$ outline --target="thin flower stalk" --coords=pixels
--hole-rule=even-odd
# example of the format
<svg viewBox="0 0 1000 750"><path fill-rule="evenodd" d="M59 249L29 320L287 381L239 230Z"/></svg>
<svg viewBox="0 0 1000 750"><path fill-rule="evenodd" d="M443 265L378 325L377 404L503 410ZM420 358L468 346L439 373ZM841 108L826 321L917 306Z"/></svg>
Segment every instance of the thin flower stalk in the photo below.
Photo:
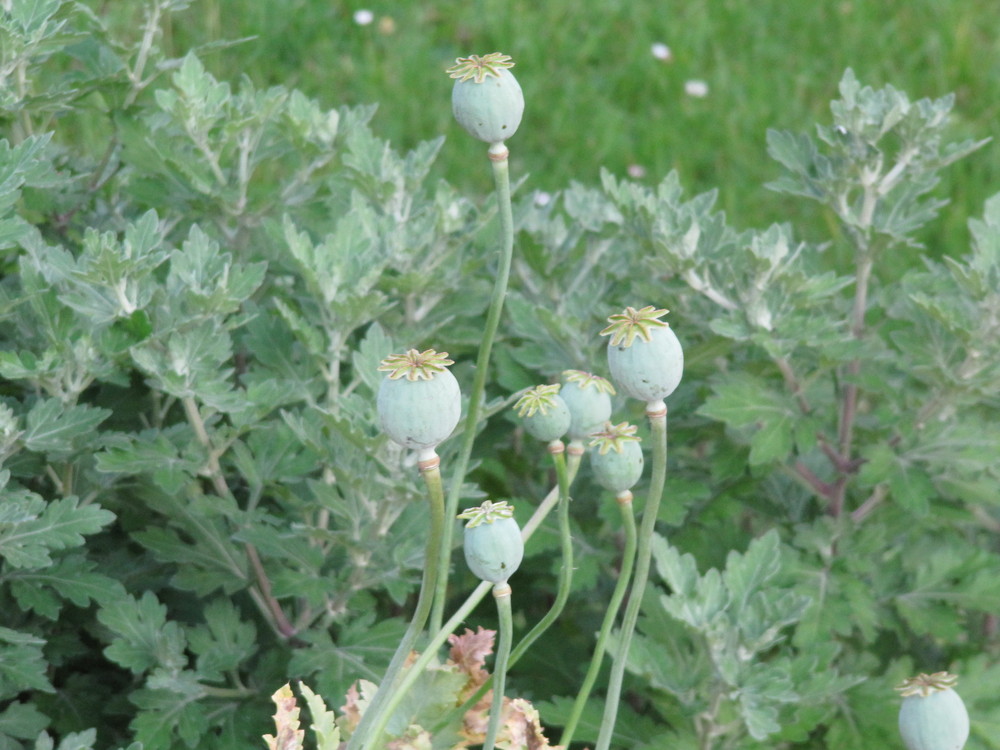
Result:
<svg viewBox="0 0 1000 750"><path fill-rule="evenodd" d="M550 451L556 471L560 496L559 501L559 522L562 563L556 597L550 609L518 644L510 657L512 666L527 650L555 621L562 614L572 586L573 568L573 549L569 517L569 477L564 450L555 451L551 446Z"/></svg>
<svg viewBox="0 0 1000 750"><path fill-rule="evenodd" d="M611 631L628 588L634 566L637 546L637 532L632 502L632 492L626 491L618 495L617 502L620 510L625 537L624 547L618 579L608 605L596 643L590 664L564 727L559 743L563 747L569 747L589 697L601 668Z"/></svg>
<svg viewBox="0 0 1000 750"><path fill-rule="evenodd" d="M348 743L348 750L360 747L367 747L366 742L373 725L380 721L384 714L392 715L386 704L406 661L423 631L429 617L440 571L437 552L441 544L445 526L445 507L443 486L438 456L420 463L421 473L428 491L430 519L430 527L425 550L425 560L420 591L414 614L382 680L380 689L373 699Z"/></svg>
<svg viewBox="0 0 1000 750"><path fill-rule="evenodd" d="M517 645L513 650L508 662L508 668L513 667L532 645L558 617L565 605L572 582L572 546L569 531L568 492L577 473L583 450L581 442L578 451L569 450L569 460L560 461L554 453L559 484L550 493L522 529L522 536L526 541L544 519L554 504L553 499L560 502L560 524L563 543L564 566L561 574L559 587L553 607ZM459 719L472 709L493 686L492 674L460 706L453 710L433 728L433 733L440 731ZM565 496L567 503L561 502Z"/></svg>
<svg viewBox="0 0 1000 750"><path fill-rule="evenodd" d="M417 659L402 675L397 685L390 689L384 681L387 692L384 707L368 734L367 741L361 746L363 750L370 750L380 746L377 741L384 733L390 719L419 676L438 655L439 650L448 638L464 621L492 588L492 583L480 582L448 621L435 631ZM521 530L523 540L527 542L558 502L560 495L559 488L551 489ZM571 454L568 463L568 482L571 486L579 465L580 456ZM366 713L371 710L370 705Z"/></svg>
<svg viewBox="0 0 1000 750"><path fill-rule="evenodd" d="M617 717L628 654L640 611L642 600L650 569L653 535L665 484L667 457L667 407L662 402L647 405L647 416L650 420L652 449L652 466L648 496L639 532L634 577L631 587L631 595L624 615L620 633L618 652L613 663L599 737L594 750L608 750L610 745Z"/></svg>
<svg viewBox="0 0 1000 750"><path fill-rule="evenodd" d="M511 269L514 236L507 148L502 143L489 146L489 155L493 172L500 227L499 261L497 273L477 358L475 375L469 401L461 449L457 457L446 503L445 516L450 519L457 517L461 491L468 467L477 431L492 348L501 317ZM451 564L451 556L455 524L447 523L445 528L439 552L438 567L442 574L439 578L429 627L432 632L440 629L447 595L448 572Z"/></svg>
<svg viewBox="0 0 1000 750"><path fill-rule="evenodd" d="M490 716L482 750L494 750L503 712L503 704L508 663L510 655L513 630L511 604L512 589L507 582L494 584L493 593L497 606L499 630L499 638L494 665L494 685Z"/></svg>

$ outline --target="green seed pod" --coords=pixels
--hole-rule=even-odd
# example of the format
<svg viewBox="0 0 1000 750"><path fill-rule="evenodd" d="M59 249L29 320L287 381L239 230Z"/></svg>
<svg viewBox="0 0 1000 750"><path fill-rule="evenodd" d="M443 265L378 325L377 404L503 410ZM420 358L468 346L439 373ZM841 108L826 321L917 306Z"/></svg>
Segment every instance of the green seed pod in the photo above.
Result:
<svg viewBox="0 0 1000 750"><path fill-rule="evenodd" d="M525 429L537 439L549 443L560 439L570 427L571 417L568 407L559 394L560 386L556 384L538 386L526 392L517 402L514 407L523 421Z"/></svg>
<svg viewBox="0 0 1000 750"><path fill-rule="evenodd" d="M383 360L378 369L389 373L382 381L377 396L377 409L382 429L395 442L403 447L424 452L432 451L437 445L450 436L459 421L461 410L461 396L458 382L446 367L453 363L446 354L428 350L421 352L411 348L406 354L390 356Z"/></svg>
<svg viewBox="0 0 1000 750"><path fill-rule="evenodd" d="M448 73L456 79L452 94L453 114L460 125L475 138L490 144L501 143L514 135L521 121L524 108L524 98L519 84L509 69L513 65L509 56L498 53L492 53L481 57L473 55L468 58L458 58L455 65L448 69Z"/></svg>
<svg viewBox="0 0 1000 750"><path fill-rule="evenodd" d="M465 510L457 518L469 520L464 530L464 549L466 562L472 572L481 580L496 584L505 582L518 568L523 558L524 546L519 526L513 517L513 508L504 501L497 502L485 501L481 506Z"/></svg>
<svg viewBox="0 0 1000 750"><path fill-rule="evenodd" d="M571 440L584 440L600 430L611 417L612 409L611 396L616 392L610 382L604 378L579 370L567 370L562 373L563 384L560 391L560 395L570 411L571 421L567 433Z"/></svg>
<svg viewBox="0 0 1000 750"><path fill-rule="evenodd" d="M899 729L907 750L962 750L969 736L970 724L967 711L961 697L952 689L957 682L957 676L944 672L922 674L906 680L896 688L904 697L899 714Z"/></svg>
<svg viewBox="0 0 1000 750"><path fill-rule="evenodd" d="M607 351L610 371L615 382L627 395L650 404L660 402L674 391L681 380L683 371L683 350L672 329L664 322L657 319L668 311L648 306L640 310L628 307L623 313L609 316L610 325L602 331L601 335L611 335Z"/></svg>
<svg viewBox="0 0 1000 750"><path fill-rule="evenodd" d="M604 488L617 494L632 488L642 475L644 460L638 437L634 434L638 429L634 426L624 422L617 425L606 424L604 430L597 433L592 436L591 466L596 480Z"/></svg>

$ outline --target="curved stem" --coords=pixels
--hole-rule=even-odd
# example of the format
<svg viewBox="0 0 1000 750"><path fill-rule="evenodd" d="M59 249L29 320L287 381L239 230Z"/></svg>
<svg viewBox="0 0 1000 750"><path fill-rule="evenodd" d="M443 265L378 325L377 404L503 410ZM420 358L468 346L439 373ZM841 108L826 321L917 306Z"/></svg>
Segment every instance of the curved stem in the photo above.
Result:
<svg viewBox="0 0 1000 750"><path fill-rule="evenodd" d="M628 587L634 565L637 541L636 523L632 506L632 495L629 491L618 496L617 500L621 513L625 536L625 543L619 577L604 617L589 668L575 700L558 745L568 748L572 740L587 701L600 670L610 634Z"/></svg>
<svg viewBox="0 0 1000 750"><path fill-rule="evenodd" d="M473 386L470 395L461 450L456 460L446 505L446 518L453 519L457 516L461 490L464 481L476 435L492 347L499 324L507 289L513 254L513 223L507 150L501 143L499 151L494 144L489 151L497 197L500 228L499 264L477 359ZM431 632L440 629L446 598L455 523L448 522L445 527L439 552L438 567L442 573L439 579L430 624Z"/></svg>
<svg viewBox="0 0 1000 750"><path fill-rule="evenodd" d="M647 405L647 416L650 420L653 455L649 492L639 533L634 579L630 591L630 596L621 627L618 652L613 663L599 737L594 750L608 750L616 721L623 681L632 638L636 626L650 567L653 535L666 478L667 448L667 408L661 403Z"/></svg>
<svg viewBox="0 0 1000 750"><path fill-rule="evenodd" d="M508 660L510 656L512 636L511 588L505 581L493 586L493 594L497 604L499 627L499 640L494 665L494 677L493 698L488 726L482 750L493 750L498 732L502 713Z"/></svg>
<svg viewBox="0 0 1000 750"><path fill-rule="evenodd" d="M482 582L477 586L451 618L446 623L436 630L422 653L402 677L398 685L391 688L383 678L382 685L387 692L381 714L368 722L371 727L363 748L371 748L376 743L372 740L381 737L391 717L412 685L429 664L445 641L471 613L491 588L489 582ZM522 538L526 543L554 506L559 497L558 488L552 488L529 520L522 528ZM568 480L570 485L579 467L582 451L574 451L571 446L568 467ZM351 750L358 746L355 736L361 728L360 723L348 746ZM382 691L382 686L364 714L369 713Z"/></svg>
<svg viewBox="0 0 1000 750"><path fill-rule="evenodd" d="M492 687L494 676L490 675L464 703L448 712L432 729L432 734L436 734L466 714ZM522 537L526 542L551 510L555 500L561 497L558 487L550 491L531 518L522 528ZM585 450L580 443L571 442L568 448L569 456L566 469L566 482L567 488L571 485L578 471L581 458ZM532 634L528 634L513 651L508 663L509 668L514 666L526 649L523 642ZM472 595L478 595L479 588Z"/></svg>
<svg viewBox="0 0 1000 750"><path fill-rule="evenodd" d="M469 615L493 586L488 582L481 582L449 620L437 631L415 662L407 669L399 683L391 689L386 685L384 686L388 693L383 710L369 732L369 740L362 746L367 750L373 747L385 747L377 743L384 733L389 721L412 686L437 655L440 648L448 637ZM381 686L375 698L383 691ZM366 711L366 715L370 711L370 707Z"/></svg>
<svg viewBox="0 0 1000 750"><path fill-rule="evenodd" d="M420 462L420 470L428 491L430 509L430 528L427 540L423 576L417 603L412 619L400 642L380 685L380 689L373 698L348 744L349 750L364 746L372 725L381 719L384 713L390 715L385 704L393 692L393 686L424 627L430 613L439 571L437 554L445 526L444 497L439 458L435 455Z"/></svg>
<svg viewBox="0 0 1000 750"><path fill-rule="evenodd" d="M573 550L569 519L569 477L561 441L559 453L551 452L558 479L559 493L559 517L562 563L556 597L550 609L518 644L510 657L512 666L552 624L562 613L572 585L573 565ZM550 445L550 452L554 449Z"/></svg>

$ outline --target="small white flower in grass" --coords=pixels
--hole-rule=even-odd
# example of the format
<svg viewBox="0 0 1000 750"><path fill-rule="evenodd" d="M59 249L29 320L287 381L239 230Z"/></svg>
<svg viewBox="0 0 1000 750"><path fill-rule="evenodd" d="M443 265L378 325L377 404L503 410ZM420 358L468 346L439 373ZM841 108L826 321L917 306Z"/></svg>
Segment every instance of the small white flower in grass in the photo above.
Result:
<svg viewBox="0 0 1000 750"><path fill-rule="evenodd" d="M647 173L644 166L637 164L630 164L627 168L627 174L634 179L642 179Z"/></svg>
<svg viewBox="0 0 1000 750"><path fill-rule="evenodd" d="M704 81L695 79L686 81L684 85L684 91L689 96L697 98L703 98L707 96L709 92L708 84Z"/></svg>
<svg viewBox="0 0 1000 750"><path fill-rule="evenodd" d="M360 26L366 26L370 24L374 21L374 14L371 10L365 9L359 9L353 15L353 19L356 24Z"/></svg>
<svg viewBox="0 0 1000 750"><path fill-rule="evenodd" d="M545 207L551 202L552 198L551 194L545 191L536 191L533 200L534 204L539 207Z"/></svg>
<svg viewBox="0 0 1000 750"><path fill-rule="evenodd" d="M671 62L673 57L672 52L669 46L661 42L656 42L651 45L651 55L658 60L665 62Z"/></svg>

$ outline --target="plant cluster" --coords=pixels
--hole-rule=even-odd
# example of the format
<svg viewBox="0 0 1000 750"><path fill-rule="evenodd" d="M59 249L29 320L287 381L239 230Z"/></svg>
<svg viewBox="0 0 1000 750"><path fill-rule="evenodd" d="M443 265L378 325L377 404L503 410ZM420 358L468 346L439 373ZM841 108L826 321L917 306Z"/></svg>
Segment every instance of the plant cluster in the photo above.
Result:
<svg viewBox="0 0 1000 750"><path fill-rule="evenodd" d="M290 681L299 681L318 748L551 747L859 749L905 742L919 750L962 741L969 750L996 748L1000 558L996 496L1000 437L1000 195L970 222L971 248L920 248L916 235L945 205L934 192L943 168L983 145L951 138L952 98L914 100L892 87L863 87L848 70L828 121L811 134L769 133L768 148L782 171L770 188L819 203L826 226L735 229L715 207L716 193L687 196L676 173L652 189L605 173L599 186L573 184L545 202L508 176L508 145L526 103L505 55L462 58L452 71L455 117L485 145L497 201L470 199L427 176L443 138L400 153L370 130L371 107L325 108L296 90L216 80L195 49L174 60L160 49L164 24L187 0L150 0L135 40L116 39L98 15L72 0L14 0L0 6L0 602L0 747L41 749L247 747L300 748L306 740ZM946 671L962 675L959 702ZM477 607L492 589L497 611Z"/></svg>

